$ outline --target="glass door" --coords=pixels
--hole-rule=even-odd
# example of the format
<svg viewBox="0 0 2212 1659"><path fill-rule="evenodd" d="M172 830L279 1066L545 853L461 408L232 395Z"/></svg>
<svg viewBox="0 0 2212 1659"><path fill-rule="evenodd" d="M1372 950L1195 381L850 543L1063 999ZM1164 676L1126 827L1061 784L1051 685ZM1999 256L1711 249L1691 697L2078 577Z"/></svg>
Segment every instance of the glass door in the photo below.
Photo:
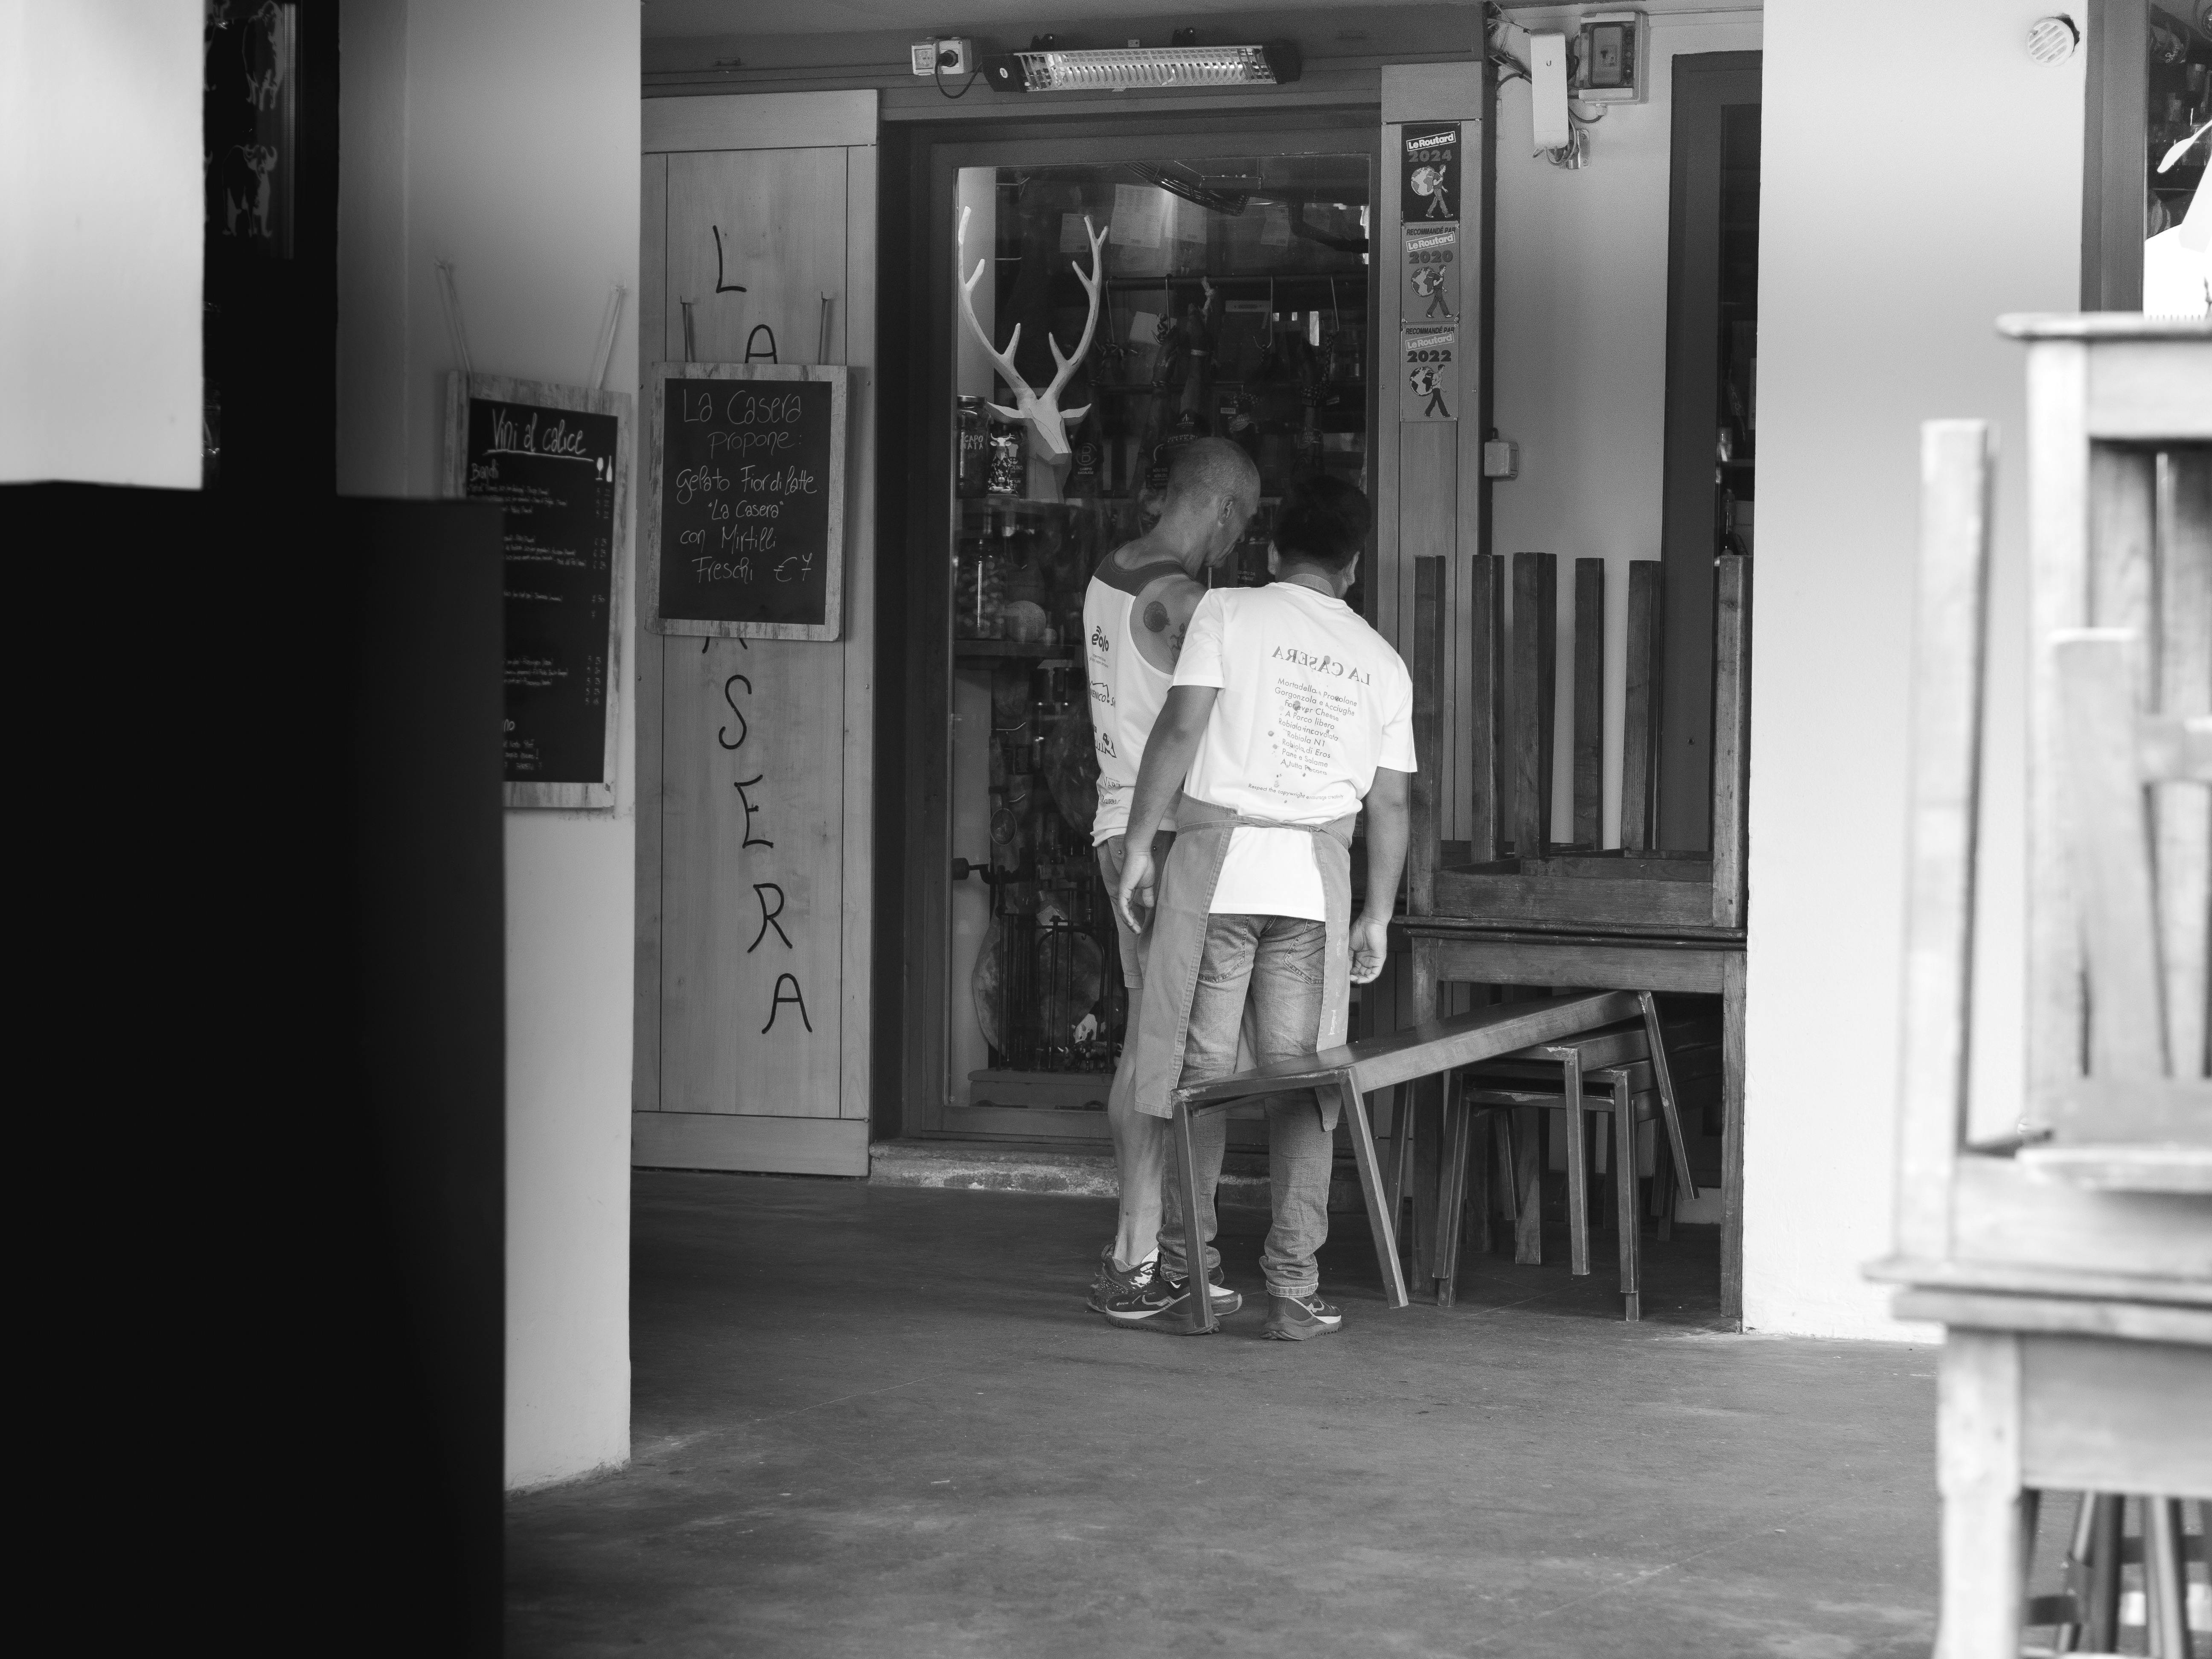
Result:
<svg viewBox="0 0 2212 1659"><path fill-rule="evenodd" d="M1262 584L1275 505L1294 478L1323 471L1367 489L1373 452L1368 239L1373 159L1360 134L1327 134L1340 149L1194 158L1173 142L1135 160L1053 156L1082 145L1032 144L1046 160L993 160L948 168L953 263L937 398L951 506L944 549L949 875L944 915L943 1130L1036 1138L1104 1137L1104 1103L1128 1013L1112 920L1091 842L1097 773L1080 624L1085 591L1097 561L1154 524L1176 449L1207 434L1243 444L1261 469L1263 502L1245 540L1213 581Z"/></svg>

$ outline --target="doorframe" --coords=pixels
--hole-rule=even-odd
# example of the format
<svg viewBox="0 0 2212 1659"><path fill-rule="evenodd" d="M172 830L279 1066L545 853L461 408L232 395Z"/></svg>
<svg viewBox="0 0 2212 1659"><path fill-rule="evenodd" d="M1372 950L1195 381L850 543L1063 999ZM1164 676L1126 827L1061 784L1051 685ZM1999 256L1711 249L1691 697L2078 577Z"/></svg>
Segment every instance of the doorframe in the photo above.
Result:
<svg viewBox="0 0 2212 1659"><path fill-rule="evenodd" d="M2142 307L2147 175L2149 0L2089 0L2085 22L2086 74L2080 307L2083 311L2135 311Z"/></svg>
<svg viewBox="0 0 2212 1659"><path fill-rule="evenodd" d="M1679 55L1673 59L1662 534L1664 635L1661 731L1665 741L1658 771L1657 845L1686 851L1711 847L1712 801L1714 416L1719 393L1720 204L1723 110L1760 102L1762 53L1754 50ZM1683 752L1684 734L1694 734L1700 749L1694 757Z"/></svg>
<svg viewBox="0 0 2212 1659"><path fill-rule="evenodd" d="M898 981L895 1000L878 993L877 1019L897 1036L897 1066L878 1070L878 1133L886 1131L895 1107L897 1132L911 1137L1105 1142L1103 1115L962 1107L957 1127L947 1125L951 988L945 981L951 939L951 662L949 580L909 580L951 547L955 504L950 462L953 434L950 403L930 396L936 367L953 361L952 226L932 204L950 196L962 166L1154 159L1164 137L1182 142L1182 155L1364 154L1370 159L1370 192L1383 190L1377 102L1320 110L1285 111L1260 127L1251 113L1152 117L1079 124L1061 119L984 123L911 134L902 157L887 158L885 201L902 197L905 211L883 238L884 337L906 343L900 363L886 374L881 421L887 451L899 452L896 480L887 465L882 498L902 501L907 510L878 531L882 558L900 567L898 598L884 585L884 613L901 621L883 629L878 684L904 692L884 723L883 754L899 757L894 812L878 811L883 846L904 845L904 857L879 862L899 866L904 891L877 897L900 922L900 939L880 942L877 958ZM1370 274L1369 362L1376 362L1374 280ZM1369 424L1373 439L1376 376L1370 374ZM896 1078L897 1099L884 1100L880 1084Z"/></svg>

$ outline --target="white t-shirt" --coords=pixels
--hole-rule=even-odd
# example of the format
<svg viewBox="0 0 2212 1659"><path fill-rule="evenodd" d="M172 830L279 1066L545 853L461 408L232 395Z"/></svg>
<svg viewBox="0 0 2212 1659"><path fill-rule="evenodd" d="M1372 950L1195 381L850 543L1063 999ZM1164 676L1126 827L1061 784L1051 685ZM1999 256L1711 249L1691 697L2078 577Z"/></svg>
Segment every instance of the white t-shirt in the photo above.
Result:
<svg viewBox="0 0 2212 1659"><path fill-rule="evenodd" d="M1190 797L1246 815L1302 824L1322 825L1358 810L1378 767L1414 772L1411 677L1395 651L1347 605L1307 587L1279 582L1260 589L1215 589L1202 599L1190 623L1173 683L1221 690L1183 787ZM1255 914L1325 921L1324 894L1312 836L1302 830L1239 827L1233 831L1211 908L1214 914Z"/></svg>

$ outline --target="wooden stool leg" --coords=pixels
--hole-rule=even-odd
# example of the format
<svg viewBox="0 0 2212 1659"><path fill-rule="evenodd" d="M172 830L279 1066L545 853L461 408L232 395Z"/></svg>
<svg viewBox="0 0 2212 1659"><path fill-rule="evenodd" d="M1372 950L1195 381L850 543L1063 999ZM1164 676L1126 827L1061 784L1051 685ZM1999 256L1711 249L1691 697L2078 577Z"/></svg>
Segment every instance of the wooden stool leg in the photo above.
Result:
<svg viewBox="0 0 2212 1659"><path fill-rule="evenodd" d="M1571 1272L1578 1277L1589 1274L1588 1167L1586 1125L1580 1053L1570 1048L1564 1060L1563 1094L1565 1108L1567 1185Z"/></svg>
<svg viewBox="0 0 2212 1659"><path fill-rule="evenodd" d="M1640 1321L1640 1271L1636 1165L1637 1133L1628 1079L1625 1072L1616 1075L1612 1085L1613 1105L1615 1213L1619 1236L1620 1281L1626 1321Z"/></svg>
<svg viewBox="0 0 2212 1659"><path fill-rule="evenodd" d="M1501 1218L1507 1225L1509 1239L1517 1222L1519 1208L1515 1182L1515 1155L1511 1112L1497 1109L1488 1114L1494 1126L1493 1164L1491 1179ZM1510 1253L1510 1244L1501 1246L1496 1237L1493 1233L1486 1246L1492 1254Z"/></svg>
<svg viewBox="0 0 2212 1659"><path fill-rule="evenodd" d="M1676 1199L1676 1169L1671 1146L1667 1136L1662 1133L1655 1135L1655 1151L1652 1205L1656 1223L1656 1237L1662 1242L1671 1240L1671 1229Z"/></svg>
<svg viewBox="0 0 2212 1659"><path fill-rule="evenodd" d="M1639 994L1651 1065L1660 1100L1666 1133L1675 1158L1676 1179L1692 1198L1698 1194L1690 1170L1686 1144L1677 1106L1654 995L1647 991Z"/></svg>
<svg viewBox="0 0 2212 1659"><path fill-rule="evenodd" d="M2187 1565L2184 1551L2185 1533L2179 1499L2149 1495L2143 1499L2142 1547L2149 1652L2164 1659L2189 1659L2191 1650L2186 1613Z"/></svg>
<svg viewBox="0 0 2212 1659"><path fill-rule="evenodd" d="M1340 1073L1335 1084L1341 1111L1347 1122L1388 1305L1396 1310L1408 1305L1409 1298L1396 1247L1393 1219L1386 1210L1379 1162L1365 1106L1352 1072Z"/></svg>
<svg viewBox="0 0 2212 1659"><path fill-rule="evenodd" d="M2095 1652L2116 1652L2118 1640L2124 1498L2117 1493L2094 1495L2087 1579L2087 1646Z"/></svg>
<svg viewBox="0 0 2212 1659"><path fill-rule="evenodd" d="M1410 1187L1412 1214L1407 1273L1415 1281L1425 1283L1434 1278L1437 1220L1436 1206L1441 1147L1441 1091L1438 1079L1426 1078L1406 1085L1415 1136Z"/></svg>
<svg viewBox="0 0 2212 1659"><path fill-rule="evenodd" d="M1445 1308L1453 1305L1457 1259L1462 1244L1462 1220L1466 1194L1470 1124L1460 1077L1455 1073L1444 1078L1443 1160L1438 1195L1437 1246L1433 1284L1436 1305Z"/></svg>
<svg viewBox="0 0 2212 1659"><path fill-rule="evenodd" d="M2094 1493L2081 1492L2069 1544L2061 1567L2063 1589L2071 1599L2076 1619L2053 1627L2052 1650L2062 1654L2078 1650L2081 1646L2090 1600L2090 1578L2094 1518L2097 1512L2097 1498Z"/></svg>
<svg viewBox="0 0 2212 1659"><path fill-rule="evenodd" d="M1409 1085L1393 1085L1389 1091L1392 1104L1392 1154L1388 1201L1394 1226L1402 1224L1405 1202L1410 1188L1413 1167L1413 1146L1412 1130L1412 1091Z"/></svg>
<svg viewBox="0 0 2212 1659"><path fill-rule="evenodd" d="M1468 1109L1468 1171L1466 1182L1467 1227L1472 1231L1474 1243L1482 1254L1492 1251L1492 1184L1490 1110Z"/></svg>
<svg viewBox="0 0 2212 1659"><path fill-rule="evenodd" d="M1541 1192L1542 1166L1540 1108L1517 1107L1513 1109L1515 1154L1512 1178L1517 1190L1514 1261L1518 1265L1541 1265Z"/></svg>
<svg viewBox="0 0 2212 1659"><path fill-rule="evenodd" d="M1181 1102L1176 1107L1174 1121L1182 1177L1188 1333L1195 1334L1209 1334L1218 1327L1212 1313L1209 1275L1206 1265L1193 1108Z"/></svg>

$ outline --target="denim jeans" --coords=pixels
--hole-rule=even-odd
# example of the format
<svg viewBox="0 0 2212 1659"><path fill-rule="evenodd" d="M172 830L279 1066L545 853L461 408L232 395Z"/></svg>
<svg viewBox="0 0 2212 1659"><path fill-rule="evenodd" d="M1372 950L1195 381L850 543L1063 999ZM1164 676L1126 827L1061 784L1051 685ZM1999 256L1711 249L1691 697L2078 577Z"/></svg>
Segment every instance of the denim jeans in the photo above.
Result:
<svg viewBox="0 0 2212 1659"><path fill-rule="evenodd" d="M1322 921L1261 915L1216 915L1210 917L1189 1020L1180 1083L1186 1087L1236 1072L1237 1041L1249 994L1255 1048L1260 1063L1313 1054L1322 997L1327 929ZM1261 1259L1270 1295L1310 1296L1318 1288L1317 1250L1325 1239L1334 1140L1310 1091L1267 1098L1273 1218ZM1195 1132L1200 1191L1196 1205L1206 1273L1218 1265L1215 1195L1225 1149L1228 1115L1217 1113L1200 1121ZM1189 1276L1180 1162L1171 1158L1159 1243L1163 1266L1176 1278Z"/></svg>
<svg viewBox="0 0 2212 1659"><path fill-rule="evenodd" d="M1114 1148L1120 1192L1118 1226L1114 1248L1115 1264L1126 1271L1152 1255L1158 1243L1162 1215L1162 1190L1171 1136L1170 1122L1135 1110L1133 1074L1136 1051L1138 1018L1142 999L1145 939L1133 933L1109 898L1119 941L1121 963L1128 993L1124 1042L1109 1092L1107 1116ZM1095 853L1108 895L1116 891L1126 859L1126 838L1117 834L1097 843ZM1152 852L1156 869L1164 866L1175 838L1171 830L1157 834Z"/></svg>

